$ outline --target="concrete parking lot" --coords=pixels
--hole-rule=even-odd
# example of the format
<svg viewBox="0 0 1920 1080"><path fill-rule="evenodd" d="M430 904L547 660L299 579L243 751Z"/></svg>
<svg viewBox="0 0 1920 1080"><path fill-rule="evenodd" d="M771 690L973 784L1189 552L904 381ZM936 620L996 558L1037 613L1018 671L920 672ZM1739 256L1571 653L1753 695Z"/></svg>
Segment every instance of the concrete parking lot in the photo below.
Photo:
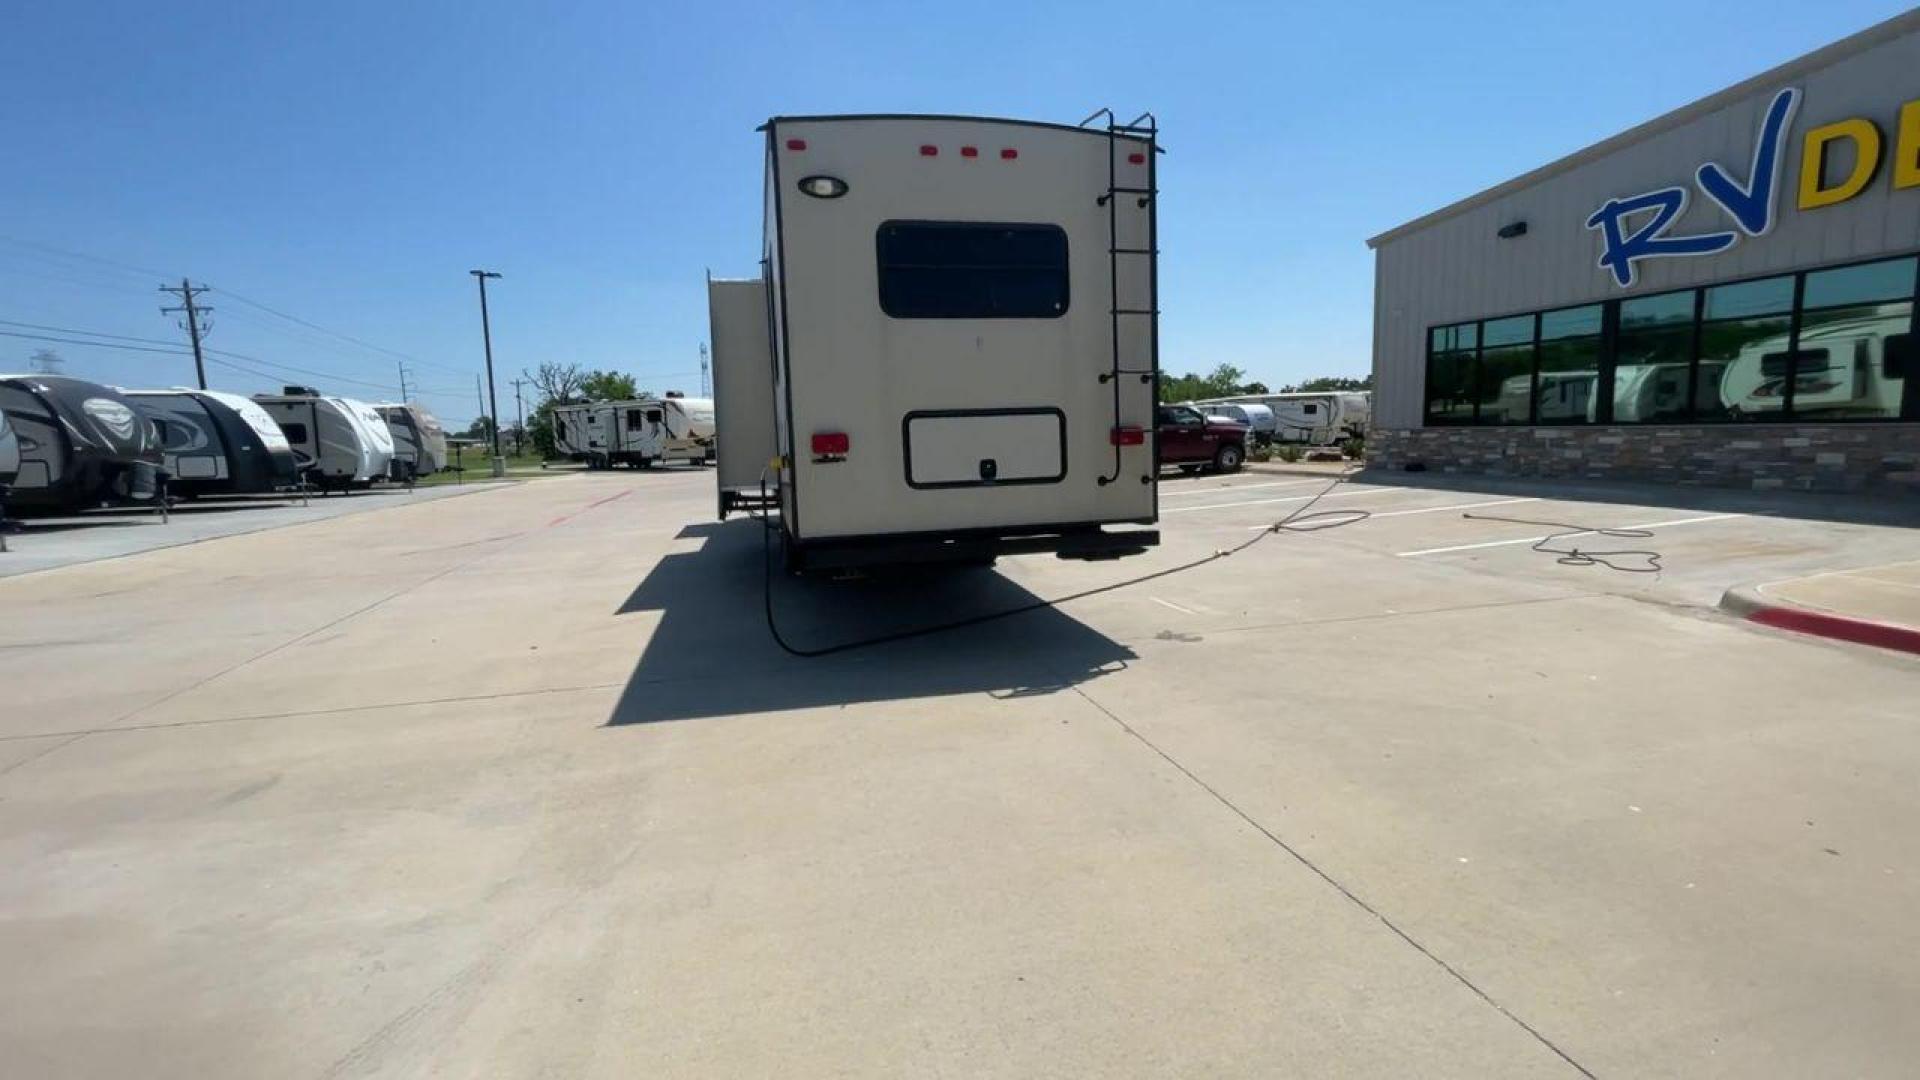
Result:
<svg viewBox="0 0 1920 1080"><path fill-rule="evenodd" d="M413 502L423 502L481 490L477 485L458 486L405 488L384 486L370 490L301 497L287 495L215 497L181 502L164 515L156 507L140 506L95 510L63 516L38 516L9 520L5 527L5 552L0 552L0 578L306 523Z"/></svg>
<svg viewBox="0 0 1920 1080"><path fill-rule="evenodd" d="M1369 520L1328 532L1286 532L1189 572L966 630L807 662L780 652L764 627L762 540L753 522L712 523L709 472L572 476L0 580L0 1048L18 1076L270 1076L1907 1075L1920 1051L1920 933L1910 915L1920 904L1920 660L1753 627L1714 607L1729 585L1912 559L1911 511L1863 503L1385 479L1341 485L1314 509L1368 509ZM796 644L818 645L1081 591L1236 546L1325 486L1313 477L1251 473L1166 482L1163 549L1109 565L1012 558L993 571L775 587L775 618ZM1569 537L1572 547L1657 551L1659 575L1568 565L1530 548L1548 526L1464 519L1466 513L1654 532L1652 538Z"/></svg>

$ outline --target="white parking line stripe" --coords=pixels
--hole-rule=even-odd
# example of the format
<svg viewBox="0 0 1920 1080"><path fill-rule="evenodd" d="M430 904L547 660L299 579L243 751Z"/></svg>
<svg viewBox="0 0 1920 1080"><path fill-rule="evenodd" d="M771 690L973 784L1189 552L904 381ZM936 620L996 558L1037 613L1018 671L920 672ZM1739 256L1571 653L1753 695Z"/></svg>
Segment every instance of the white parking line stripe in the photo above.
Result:
<svg viewBox="0 0 1920 1080"><path fill-rule="evenodd" d="M1538 501L1538 497L1520 497L1451 505L1372 513L1371 518L1391 517L1476 508Z"/></svg>
<svg viewBox="0 0 1920 1080"><path fill-rule="evenodd" d="M1391 517L1454 510L1461 510L1481 507L1538 501L1538 497L1525 497L1432 507L1393 511L1370 513L1368 519ZM1270 525L1263 524L1248 527L1249 531L1257 531L1269 529Z"/></svg>
<svg viewBox="0 0 1920 1080"><path fill-rule="evenodd" d="M1245 507L1304 501L1322 496L1310 495L1251 500L1195 506L1185 506L1162 510L1163 515L1169 514L1226 508ZM1323 497L1327 499L1398 492L1406 490L1399 488L1372 488L1339 492L1331 492Z"/></svg>
<svg viewBox="0 0 1920 1080"><path fill-rule="evenodd" d="M1566 538L1595 535L1600 531L1596 529L1525 537L1520 538L1426 549L1397 553L1397 557L1410 557L1512 545L1537 543L1551 536ZM1745 514L1731 513L1638 524L1605 527L1609 529L1654 529L1717 521L1745 517Z"/></svg>
<svg viewBox="0 0 1920 1080"><path fill-rule="evenodd" d="M1156 603L1187 615L1196 615L1200 613L1193 610L1155 596L1150 596L1149 599Z"/></svg>
<svg viewBox="0 0 1920 1080"><path fill-rule="evenodd" d="M1162 491L1161 498L1169 498L1204 495L1215 495L1239 491L1280 487L1294 487L1325 483L1331 480L1331 476L1326 480L1309 479L1290 481L1217 486L1190 490Z"/></svg>

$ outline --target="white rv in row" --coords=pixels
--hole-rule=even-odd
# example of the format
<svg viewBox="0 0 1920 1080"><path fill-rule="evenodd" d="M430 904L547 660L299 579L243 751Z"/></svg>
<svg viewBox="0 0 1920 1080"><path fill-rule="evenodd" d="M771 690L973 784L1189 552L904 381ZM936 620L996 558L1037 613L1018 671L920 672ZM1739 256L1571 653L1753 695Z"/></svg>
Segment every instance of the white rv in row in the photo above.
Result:
<svg viewBox="0 0 1920 1080"><path fill-rule="evenodd" d="M1053 551L1064 557L1107 558L1136 553L1156 543L1157 497L1156 142L1150 115L1122 124L1102 109L1093 128L970 117L897 115L777 117L765 123L765 199L760 276L709 282L719 434L719 514L758 506L775 513L788 567L795 571L894 562L984 563L1003 553Z"/></svg>
<svg viewBox="0 0 1920 1080"><path fill-rule="evenodd" d="M326 491L363 488L389 476L396 448L388 424L371 405L354 399L322 395L308 387L287 386L280 395L260 394L253 398L279 425L307 482Z"/></svg>
<svg viewBox="0 0 1920 1080"><path fill-rule="evenodd" d="M683 462L697 465L715 460L715 410L713 400L670 394L665 397L558 405L551 412L557 451L571 459L586 462L590 468L609 468L619 465L648 469L659 463Z"/></svg>
<svg viewBox="0 0 1920 1080"><path fill-rule="evenodd" d="M1371 395L1366 391L1318 391L1232 396L1187 403L1210 413L1218 413L1217 406L1263 406L1272 415L1240 420L1247 423L1268 441L1322 446L1335 445L1349 438L1363 437L1370 423Z"/></svg>
<svg viewBox="0 0 1920 1080"><path fill-rule="evenodd" d="M386 424L394 447L394 462L401 466L394 472L401 479L434 473L448 467L448 446L446 434L438 419L417 403L379 403L373 407Z"/></svg>

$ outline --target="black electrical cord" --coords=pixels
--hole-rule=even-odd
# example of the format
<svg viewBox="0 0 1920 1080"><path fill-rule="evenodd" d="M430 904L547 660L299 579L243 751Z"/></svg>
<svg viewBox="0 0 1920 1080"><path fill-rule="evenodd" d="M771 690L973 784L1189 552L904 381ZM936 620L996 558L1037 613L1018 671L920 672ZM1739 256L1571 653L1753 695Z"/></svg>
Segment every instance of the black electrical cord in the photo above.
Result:
<svg viewBox="0 0 1920 1080"><path fill-rule="evenodd" d="M1622 539L1644 539L1654 536L1652 530L1637 528L1604 528L1538 520L1462 513L1463 519L1530 525L1560 530L1544 537L1531 545L1531 550L1555 556L1558 564L1577 567L1602 566L1623 573L1661 573L1663 553L1650 549L1582 550L1578 546L1549 547L1553 542L1577 536L1593 535ZM1644 566L1623 565L1612 560L1638 556L1647 562Z"/></svg>
<svg viewBox="0 0 1920 1080"><path fill-rule="evenodd" d="M765 472L760 481L761 511L753 516L763 524L763 596L766 621L770 634L783 651L800 658L816 658L970 627L1122 589L1191 570L1247 550L1270 535L1282 531L1312 532L1356 523L1372 516L1365 510L1336 510L1307 513L1313 506L1351 476L1352 470L1339 476L1288 515L1236 546L1169 568L1082 591L967 618L809 649L794 646L780 633L774 613L772 592L775 576L772 558L772 536L775 526L764 508L769 505Z"/></svg>

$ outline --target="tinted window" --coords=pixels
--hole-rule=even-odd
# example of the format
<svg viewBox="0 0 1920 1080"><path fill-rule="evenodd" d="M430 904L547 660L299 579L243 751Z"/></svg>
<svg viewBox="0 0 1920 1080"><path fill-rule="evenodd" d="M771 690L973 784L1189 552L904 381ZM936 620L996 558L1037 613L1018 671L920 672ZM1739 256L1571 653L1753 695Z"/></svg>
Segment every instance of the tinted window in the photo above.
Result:
<svg viewBox="0 0 1920 1080"><path fill-rule="evenodd" d="M308 441L308 433L305 424L294 422L282 422L280 426L283 433L290 443L303 444Z"/></svg>
<svg viewBox="0 0 1920 1080"><path fill-rule="evenodd" d="M1486 322L1482 332L1482 351L1475 381L1475 394L1478 404L1477 420L1482 423L1517 424L1529 422L1534 354L1534 316L1528 315Z"/></svg>
<svg viewBox="0 0 1920 1080"><path fill-rule="evenodd" d="M1622 300L1613 389L1613 418L1616 423L1676 422L1688 419L1696 401L1710 413L1718 413L1720 367L1709 365L1703 378L1692 366L1696 292L1688 291Z"/></svg>
<svg viewBox="0 0 1920 1080"><path fill-rule="evenodd" d="M1809 309L1883 301L1909 300L1914 294L1916 261L1912 257L1812 273L1807 274L1802 307Z"/></svg>
<svg viewBox="0 0 1920 1080"><path fill-rule="evenodd" d="M1471 421L1474 415L1471 387L1478 343L1478 323L1466 323L1435 328L1431 331L1426 386L1426 417L1430 424L1462 423Z"/></svg>
<svg viewBox="0 0 1920 1080"><path fill-rule="evenodd" d="M627 423L631 426L638 426L643 423L643 411L639 409L631 409L627 411ZM657 412L653 415L657 416Z"/></svg>
<svg viewBox="0 0 1920 1080"><path fill-rule="evenodd" d="M1586 423L1596 417L1604 308L1598 304L1546 312L1541 315L1537 378L1533 388L1533 423Z"/></svg>
<svg viewBox="0 0 1920 1080"><path fill-rule="evenodd" d="M879 302L884 313L896 318L1051 318L1063 315L1069 305L1068 244L1065 232L1055 225L940 222L886 222L877 231Z"/></svg>
<svg viewBox="0 0 1920 1080"><path fill-rule="evenodd" d="M1707 290L1704 319L1712 320L1787 313L1792 310L1794 283L1792 275L1711 288Z"/></svg>

